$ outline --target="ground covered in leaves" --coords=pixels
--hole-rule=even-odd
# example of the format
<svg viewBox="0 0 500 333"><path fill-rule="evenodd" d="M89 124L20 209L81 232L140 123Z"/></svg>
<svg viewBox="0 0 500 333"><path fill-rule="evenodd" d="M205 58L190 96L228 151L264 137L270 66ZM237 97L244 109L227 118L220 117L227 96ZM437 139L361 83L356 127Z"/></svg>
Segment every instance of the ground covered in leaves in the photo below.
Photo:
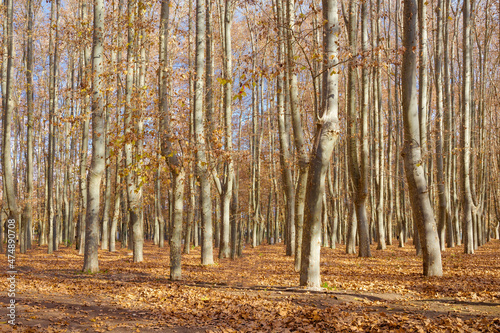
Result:
<svg viewBox="0 0 500 333"><path fill-rule="evenodd" d="M169 248L161 249L150 243L145 245L144 263L134 264L129 250L121 249L114 253L99 251L101 273L89 275L81 272L83 258L73 249L63 247L52 255L46 254L46 247L37 247L24 255L17 254L17 325L15 329L20 332L228 332L252 331L271 332L297 331L302 332L500 332L500 241L492 240L473 255L463 255L463 246L443 252L444 277L424 279L421 275L421 258L415 256L412 245L399 249L396 244L383 251L372 248L373 258L363 259L345 253L345 247L322 249L321 271L324 290L319 292L308 291L298 288L299 277L293 268L293 258L284 256L284 247L280 245L245 248L243 257L236 260L224 259L209 267L200 266L200 249L193 249L189 255L183 255L183 281L169 282ZM2 303L0 331L10 331L14 329L6 323L7 282L5 277L0 297ZM7 272L7 258L0 268Z"/></svg>

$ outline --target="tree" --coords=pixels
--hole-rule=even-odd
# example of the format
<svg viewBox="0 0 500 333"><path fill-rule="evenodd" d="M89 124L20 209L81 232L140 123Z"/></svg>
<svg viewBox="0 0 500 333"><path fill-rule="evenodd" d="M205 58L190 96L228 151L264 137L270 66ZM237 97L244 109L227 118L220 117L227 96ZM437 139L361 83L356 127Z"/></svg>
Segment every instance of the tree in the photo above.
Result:
<svg viewBox="0 0 500 333"><path fill-rule="evenodd" d="M25 251L31 247L31 228L33 217L33 204L32 206L34 188L33 179L33 147L34 103L33 74L33 0L28 0L27 9L27 15L28 19L27 28L26 63L26 87L27 109L28 116L27 131L27 147L26 151L27 177L26 182L27 200L22 219L25 226L24 234L20 236L25 239L25 247L21 248L21 252Z"/></svg>
<svg viewBox="0 0 500 333"><path fill-rule="evenodd" d="M205 18L205 0L196 0L196 35L195 68L196 72L194 98L194 129L196 149L196 169L201 188L201 217L203 230L202 233L202 242L201 261L203 265L208 265L213 264L213 246L212 215L211 184L209 178L206 151L206 145L203 110L203 84L205 47Z"/></svg>
<svg viewBox="0 0 500 333"><path fill-rule="evenodd" d="M224 33L223 48L224 54L223 58L224 88L224 96L223 100L224 116L225 148L227 155L227 160L224 165L223 180L221 186L221 210L222 214L221 225L221 239L219 251L219 258L227 258L230 254L230 225L231 211L230 207L233 194L234 168L232 153L232 88L233 84L232 61L232 52L231 29L234 10L234 2L231 0L225 0L225 6L223 24Z"/></svg>
<svg viewBox="0 0 500 333"><path fill-rule="evenodd" d="M443 11L442 0L438 0L436 9L437 19L435 69L435 83L437 99L436 104L437 108L435 137L436 145L436 163L439 206L438 221L438 235L442 252L445 248L445 227L448 214L447 211L447 191L443 160L443 114L444 110L443 99L443 84L442 65L441 61L443 57ZM425 4L420 0L419 6L425 7Z"/></svg>
<svg viewBox="0 0 500 333"><path fill-rule="evenodd" d="M127 190L128 209L130 216L130 223L132 230L133 262L139 262L143 261L143 224L141 208L141 193L136 181L137 174L132 169L134 166L132 140L134 136L133 132L134 124L137 115L135 105L132 96L134 92L134 79L136 50L135 45L136 31L135 26L136 20L137 4L137 0L128 0L128 32L127 63L126 86L125 91L126 95L125 112L125 162L127 170L126 176Z"/></svg>
<svg viewBox="0 0 500 333"><path fill-rule="evenodd" d="M416 55L414 51L416 47L417 21L417 9L416 0L404 0L404 31L403 44L405 48L402 66L402 97L404 132L403 156L413 215L417 225L423 252L423 275L428 276L442 276L441 255L434 217L428 193L428 189L424 173L420 145L420 133L418 113L416 78Z"/></svg>
<svg viewBox="0 0 500 333"><path fill-rule="evenodd" d="M461 176L463 215L463 223L464 249L465 253L474 254L474 239L473 234L472 211L473 207L471 189L471 184L472 180L470 175L471 157L470 159L471 139L471 63L470 20L471 0L464 0L463 5L463 68L462 73L463 77L462 90L462 112L461 135L461 155L462 161Z"/></svg>
<svg viewBox="0 0 500 333"><path fill-rule="evenodd" d="M3 115L3 154L2 158L3 164L3 172L4 192L7 198L8 211L8 219L14 219L17 226L20 221L13 174L11 148L11 131L14 103L13 96L14 91L13 58L13 4L14 0L7 0L6 5L6 25L7 29L4 35L7 47L7 60L5 82L5 88L2 98L5 101L3 107L4 110Z"/></svg>
<svg viewBox="0 0 500 333"><path fill-rule="evenodd" d="M286 199L286 224L285 228L286 246L286 255L290 256L295 253L295 242L291 240L295 238L295 227L294 223L295 219L295 194L291 169L290 142L289 132L286 128L285 113L285 99L284 74L282 68L285 62L284 53L284 30L282 25L284 21L282 3L280 0L276 0L276 20L278 23L278 64L279 64L277 80L277 106L280 150L280 161L283 183Z"/></svg>
<svg viewBox="0 0 500 333"><path fill-rule="evenodd" d="M325 190L325 177L328 170L333 149L339 135L338 106L338 73L335 67L338 63L338 35L340 31L337 12L337 0L323 0L323 18L324 22L323 33L323 88L321 113L316 130L316 139L309 167L309 175L307 183L304 228L302 243L302 252L300 276L300 285L315 289L320 287L320 244L322 209Z"/></svg>
<svg viewBox="0 0 500 333"><path fill-rule="evenodd" d="M299 271L301 266L300 262L301 258L301 252L303 228L304 212L308 171L308 165L309 161L308 150L305 142L301 116L299 108L299 102L297 76L295 69L295 53L293 40L294 36L295 15L294 14L295 9L294 0L288 0L286 13L287 19L286 32L287 30L287 62L290 108L295 144L298 154L298 161L299 173L295 193L295 222L295 239L289 240L295 243L295 270Z"/></svg>
<svg viewBox="0 0 500 333"><path fill-rule="evenodd" d="M368 87L368 80L369 72L366 63L363 67L362 78L363 78L362 91L361 121L362 125L360 136L362 145L361 150L361 158L358 163L358 141L356 107L356 84L357 70L354 63L354 56L357 52L357 27L358 5L356 0L349 1L348 34L351 54L353 58L348 65L348 103L348 148L349 170L354 186L354 198L357 223L357 227L359 235L359 257L371 257L369 242L369 238L368 221L366 209L366 200L368 193L368 182L369 166L368 161L369 155L368 136L368 98L369 94ZM368 39L367 20L368 18L367 5L364 1L362 6L367 6L362 8L362 26L363 50L366 51L368 46Z"/></svg>
<svg viewBox="0 0 500 333"><path fill-rule="evenodd" d="M98 259L99 225L100 187L106 163L105 156L105 134L106 128L105 121L103 84L104 60L103 48L104 36L104 0L94 0L94 25L93 34L92 67L93 74L92 91L92 154L91 165L88 176L88 202L86 216L86 226L85 249L83 269L84 272L95 273L99 271Z"/></svg>
<svg viewBox="0 0 500 333"><path fill-rule="evenodd" d="M167 161L171 172L173 188L171 202L173 206L173 211L172 232L170 240L170 280L179 280L181 277L181 255L182 247L181 240L182 232L183 210L185 171L178 148L175 151L172 143L174 140L172 133L172 122L168 102L168 81L169 77L168 58L169 14L170 0L163 0L161 8L160 29L160 48L159 52L160 56L160 62L162 67L159 73L160 113L161 117L160 122L161 153Z"/></svg>

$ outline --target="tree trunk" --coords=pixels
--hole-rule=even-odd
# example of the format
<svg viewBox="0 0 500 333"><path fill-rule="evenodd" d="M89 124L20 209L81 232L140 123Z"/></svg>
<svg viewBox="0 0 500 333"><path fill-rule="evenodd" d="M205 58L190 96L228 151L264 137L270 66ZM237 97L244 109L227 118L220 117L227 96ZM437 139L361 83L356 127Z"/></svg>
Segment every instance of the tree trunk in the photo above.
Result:
<svg viewBox="0 0 500 333"><path fill-rule="evenodd" d="M403 152L405 163L405 168L413 214L419 230L423 252L423 275L428 276L442 276L441 254L431 205L421 159L419 122L418 115L416 76L416 55L413 50L416 46L417 22L417 6L415 0L404 0L404 36L403 40L405 51L403 55L402 78L402 96L404 131L404 145Z"/></svg>
<svg viewBox="0 0 500 333"><path fill-rule="evenodd" d="M356 69L351 60L348 66L348 137L349 169L354 185L355 194L354 198L359 237L359 257L371 257L368 224L368 220L366 210L366 198L368 194L368 185L369 165L368 161L369 153L368 139L367 135L368 131L368 78L369 72L365 65L363 68L363 90L362 114L361 143L362 141L361 154L361 159L358 164L358 137L356 121ZM357 22L358 8L357 1L351 0L349 4L349 12L348 27L349 33L349 42L351 49L351 54L355 55L357 52ZM368 45L367 24L367 9L363 7L362 36L363 34L363 49L367 49ZM362 6L367 6L365 2Z"/></svg>
<svg viewBox="0 0 500 333"><path fill-rule="evenodd" d="M87 69L91 61L91 52L90 45L85 45L81 56L80 67L82 71L81 85L86 89L83 102L82 113L84 119L82 129L82 140L80 166L80 187L81 201L79 217L78 243L77 245L80 255L84 254L85 244L86 221L85 214L87 210L87 167L89 131L90 121L89 116L90 96L89 98L90 84L90 79L91 75ZM87 30L89 25L87 3L84 1L81 2L81 11L83 27L79 28ZM87 34L87 31L82 32Z"/></svg>
<svg viewBox="0 0 500 333"><path fill-rule="evenodd" d="M185 173L179 153L177 153L172 146L172 122L169 108L168 91L169 70L168 65L169 12L170 0L163 0L161 7L160 32L160 61L161 67L159 80L160 84L160 109L159 111L161 116L160 125L161 151L171 170L173 189L170 198L170 204L173 208L172 219L172 229L170 235L170 280L181 280L181 265L183 209ZM181 151L177 148L175 150Z"/></svg>
<svg viewBox="0 0 500 333"><path fill-rule="evenodd" d="M14 175L13 174L11 148L11 128L14 105L14 91L13 60L13 4L14 0L7 0L6 5L6 25L7 29L4 35L7 46L7 64L5 82L5 89L2 98L6 102L3 106L4 112L3 117L3 154L2 158L3 162L3 172L4 192L7 198L8 214L8 220L13 220L20 228L20 215L18 209L16 194ZM8 253L14 256L15 246L12 252L10 246Z"/></svg>
<svg viewBox="0 0 500 333"><path fill-rule="evenodd" d="M437 99L436 104L437 108L436 113L436 128L435 132L436 148L436 158L437 184L439 202L438 225L438 234L441 248L441 252L445 250L445 230L447 215L447 196L446 181L444 172L443 157L443 88L442 67L441 60L443 56L443 32L442 28L443 18L442 12L443 12L442 0L438 0L437 3L437 11L436 9L437 19L435 69L435 83ZM419 5L423 8L427 5L423 4L423 0L420 0Z"/></svg>
<svg viewBox="0 0 500 333"><path fill-rule="evenodd" d="M22 220L26 227L25 230L25 234L20 236L25 238L25 248L20 250L22 251L31 248L31 227L33 216L32 210L33 190L33 127L34 101L33 78L33 5L32 0L28 0L27 9L28 9L27 38L26 63L26 77L27 83L26 87L27 109L28 116L27 123L27 142L26 163L27 167L26 176L26 205L24 209ZM0 229L3 229L1 225L2 221L0 219Z"/></svg>
<svg viewBox="0 0 500 333"><path fill-rule="evenodd" d="M99 271L98 260L99 224L100 190L101 181L105 166L105 131L106 127L105 122L104 107L103 84L101 76L104 71L104 50L103 46L104 38L104 0L94 0L94 23L93 46L93 59L92 63L93 81L92 114L92 155L91 166L88 176L88 203L86 215L86 228L85 249L83 269L84 272L95 273Z"/></svg>
<svg viewBox="0 0 500 333"><path fill-rule="evenodd" d="M471 94L471 78L470 31L471 27L470 18L471 0L464 0L463 7L463 74L462 97L462 113L461 136L462 166L461 170L462 190L463 218L464 252L470 254L474 254L474 246L473 229L472 214L473 206L472 201L471 186L470 167L471 163L470 159L471 139L471 102L470 98Z"/></svg>
<svg viewBox="0 0 500 333"><path fill-rule="evenodd" d="M286 15L287 19L286 25L287 36L286 34L287 46L287 64L290 107L295 144L298 154L298 179L295 192L295 239L291 239L291 242L295 242L295 271L301 271L301 253L305 205L309 158L308 154L308 150L305 142L301 116L299 108L299 101L297 75L295 69L294 30L295 30L295 9L294 0L287 1Z"/></svg>
<svg viewBox="0 0 500 333"><path fill-rule="evenodd" d="M279 70L277 80L277 105L280 151L280 160L282 175L286 198L285 238L286 242L286 256L293 256L295 252L295 242L288 239L289 235L291 239L295 239L295 193L294 189L291 169L290 142L289 132L286 127L284 84L284 72ZM278 30L279 41L278 50L278 64L284 65L284 55L285 51L283 41L284 34L282 25L279 25ZM277 22L284 23L283 15L282 1L276 0L276 8Z"/></svg>
<svg viewBox="0 0 500 333"><path fill-rule="evenodd" d="M374 115L376 124L375 127L375 153L378 158L378 162L375 169L376 171L376 195L378 200L376 210L377 232L378 230L377 238L378 244L377 249L382 250L386 250L386 238L385 225L384 221L387 221L384 211L384 162L385 158L384 149L385 144L383 139L384 131L382 101L382 78L381 69L382 65L380 45L381 16L380 12L381 0L377 0L376 15L376 40L375 45L377 66L375 68L375 94L374 102L375 110Z"/></svg>
<svg viewBox="0 0 500 333"><path fill-rule="evenodd" d="M110 161L109 138L108 127L110 116L110 111L108 107L108 96L106 92L106 105L104 110L105 116L105 127L104 131L105 139L105 183L104 204L102 221L101 244L101 250L109 250L109 213L111 201L111 170Z"/></svg>
<svg viewBox="0 0 500 333"><path fill-rule="evenodd" d="M141 212L140 206L141 202L140 190L136 186L135 172L132 170L134 166L133 157L133 149L131 139L134 135L132 130L134 126L133 122L136 116L136 111L132 101L135 66L135 37L136 33L135 28L135 16L137 9L137 0L128 0L128 36L127 59L126 90L125 130L125 136L127 140L125 144L125 163L128 171L126 178L127 189L128 211L130 215L130 219L129 223L132 231L133 262L141 262L143 259L143 236Z"/></svg>
<svg viewBox="0 0 500 333"><path fill-rule="evenodd" d="M323 19L324 23L323 38L323 66L323 81L322 104L316 135L316 140L309 167L310 173L308 178L307 185L302 253L300 276L300 285L315 289L320 288L320 243L322 206L325 193L325 177L330 165L330 159L340 131L338 116L338 74L336 66L338 62L338 36L340 31L337 13L338 9L337 0L323 0Z"/></svg>
<svg viewBox="0 0 500 333"><path fill-rule="evenodd" d="M232 99L232 88L233 84L232 75L232 57L231 30L234 8L234 4L232 0L225 1L225 7L223 24L224 32L223 36L224 40L223 46L224 50L224 59L223 63L224 69L224 118L225 140L225 150L227 154L228 161L225 162L225 167L224 178L222 186L221 207L222 218L221 221L221 235L219 253L219 258L228 258L230 255L230 228L231 212L230 207L233 194L234 169L232 155Z"/></svg>
<svg viewBox="0 0 500 333"><path fill-rule="evenodd" d="M201 261L202 265L208 265L213 264L213 243L211 185L209 177L206 152L206 144L204 124L203 105L204 86L203 81L204 71L205 41L206 37L205 32L206 27L205 22L206 18L205 11L205 0L196 0L196 52L195 69L196 75L194 97L194 129L196 149L196 172L200 182L201 190L201 204L202 238Z"/></svg>

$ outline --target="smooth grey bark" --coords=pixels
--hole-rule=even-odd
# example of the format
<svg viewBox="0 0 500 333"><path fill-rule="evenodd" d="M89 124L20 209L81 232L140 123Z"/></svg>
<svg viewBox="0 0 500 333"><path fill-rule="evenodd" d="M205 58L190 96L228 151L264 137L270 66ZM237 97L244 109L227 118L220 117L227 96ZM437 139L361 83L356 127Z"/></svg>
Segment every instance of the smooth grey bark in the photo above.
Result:
<svg viewBox="0 0 500 333"><path fill-rule="evenodd" d="M54 175L55 153L55 142L54 127L55 115L57 111L57 102L56 89L57 77L58 37L59 7L59 0L56 0L51 2L51 14L50 18L51 26L49 40L49 122L47 166L47 178L48 192L47 196L48 216L48 247L47 251L49 254L56 250L57 250L57 224L55 224L55 215L54 208L55 204L54 191Z"/></svg>
<svg viewBox="0 0 500 333"><path fill-rule="evenodd" d="M368 139L367 135L368 131L368 69L364 65L362 74L363 82L363 96L361 109L362 123L361 134L361 158L358 163L358 140L356 98L356 79L357 73L354 65L351 60L348 65L348 89L347 93L348 105L348 148L349 170L354 186L354 196L356 216L358 226L359 242L359 257L371 257L368 224L368 220L366 210L366 200L368 193L368 185L369 165L368 161L369 153ZM349 3L348 34L351 54L355 55L357 52L357 26L358 6L357 1L351 0ZM363 48L367 48L367 13L365 9L362 22Z"/></svg>
<svg viewBox="0 0 500 333"><path fill-rule="evenodd" d="M301 271L301 258L304 215L307 181L309 165L309 155L308 148L305 143L303 126L299 108L298 81L295 69L295 52L293 43L295 26L295 7L294 0L288 0L286 10L287 23L286 21L287 59L288 87L292 125L294 136L294 141L298 154L298 179L295 191L295 219L293 222L295 225L295 239L289 240L295 243L295 271Z"/></svg>
<svg viewBox="0 0 500 333"><path fill-rule="evenodd" d="M381 70L382 64L380 44L381 36L381 13L380 15L381 0L377 0L376 13L376 24L375 28L376 32L375 42L376 58L376 63L379 65L375 67L374 105L375 133L375 153L377 158L375 160L376 165L375 170L375 176L376 184L375 188L377 200L376 212L377 232L377 240L378 242L377 249L382 250L386 250L386 237L385 222L387 222L386 217L384 214L384 187L385 183L384 178L384 162L385 158L384 149L384 133L383 114L382 101L383 97L382 92L382 75Z"/></svg>
<svg viewBox="0 0 500 333"><path fill-rule="evenodd" d="M206 141L204 125L203 104L203 91L204 85L203 81L204 71L204 60L206 43L205 26L206 15L205 14L205 0L196 0L196 36L195 41L196 45L195 58L195 69L196 75L195 80L194 103L194 129L196 149L196 172L200 182L201 190L201 202L202 238L201 261L202 265L208 265L213 264L213 243L211 185L209 178L206 151Z"/></svg>
<svg viewBox="0 0 500 333"><path fill-rule="evenodd" d="M141 206L141 193L136 184L135 174L132 170L134 165L133 160L133 148L131 140L134 135L133 131L134 125L133 123L136 115L136 108L132 100L132 96L134 92L135 55L136 51L135 46L136 29L135 28L137 5L137 0L128 0L128 36L127 59L127 63L126 86L125 91L126 95L125 112L125 136L127 139L125 143L125 163L128 170L126 176L127 192L128 210L130 217L129 226L132 230L132 236L133 261L138 262L143 261L143 231L140 204Z"/></svg>
<svg viewBox="0 0 500 333"><path fill-rule="evenodd" d="M159 52L161 68L159 77L160 89L160 98L159 111L161 116L160 123L160 136L161 152L167 162L171 172L173 189L170 198L170 204L173 208L172 217L172 226L170 234L170 280L181 280L181 258L182 246L181 242L182 236L183 210L185 170L179 153L180 149L172 145L173 139L171 115L169 110L168 87L169 79L168 54L169 50L168 46L169 28L169 12L170 0L163 0L161 7Z"/></svg>
<svg viewBox="0 0 500 333"><path fill-rule="evenodd" d="M20 249L22 253L31 248L31 227L33 216L32 208L33 192L33 142L34 144L33 131L34 98L33 79L33 0L28 0L27 9L27 16L28 20L27 25L26 65L26 87L27 109L27 129L26 168L26 204L23 213L22 221L25 223L25 233L20 235L20 236L25 238L25 247ZM0 241L2 241L1 236Z"/></svg>
<svg viewBox="0 0 500 333"><path fill-rule="evenodd" d="M113 215L111 220L109 236L109 251L112 252L116 251L116 234L118 226L118 222L120 213L120 205L122 193L121 176L121 170L120 166L122 163L122 149L118 148L115 157L115 179L114 186ZM120 74L118 69L121 64L122 57L122 53L121 49L122 45L122 38L118 37L116 41L117 50L113 54L114 56L112 60L114 61L113 65L116 71L116 82L117 86L116 91L116 119L118 128L121 120L120 113L123 108L121 79ZM119 0L117 4L117 17L115 21L117 32L119 28L119 23L121 18L123 5L124 0Z"/></svg>
<svg viewBox="0 0 500 333"><path fill-rule="evenodd" d="M452 210L451 181L453 173L451 168L453 159L452 152L451 129L453 104L451 104L450 65L449 48L448 44L449 40L449 22L448 18L450 15L450 0L445 0L445 13L443 17L444 27L443 26L444 46L443 60L444 70L444 102L445 104L443 112L444 130L444 153L446 157L445 162L446 181L445 188L447 191L446 196L448 212L447 217L447 223L446 227L447 233L447 243L448 247L454 247L457 241L455 238L452 215Z"/></svg>
<svg viewBox="0 0 500 333"><path fill-rule="evenodd" d="M427 2L423 0L418 0L418 24L420 32L419 35L419 84L418 109L419 115L420 137L420 141L423 160L422 163L426 168L427 154L427 126L428 80L428 54L427 45L428 41L427 26Z"/></svg>
<svg viewBox="0 0 500 333"><path fill-rule="evenodd" d="M233 84L232 73L232 52L231 29L234 10L234 2L231 0L225 0L225 6L223 24L224 34L223 50L224 54L223 58L224 92L223 104L224 114L224 125L225 143L224 147L227 154L228 159L225 163L223 180L221 186L222 193L221 198L221 233L219 253L219 258L228 258L230 255L230 229L231 211L230 207L233 194L234 168L233 159L231 155L233 150L232 145L232 88Z"/></svg>
<svg viewBox="0 0 500 333"><path fill-rule="evenodd" d="M436 51L434 71L435 71L435 84L437 100L436 101L436 128L435 132L436 160L437 184L439 202L438 225L438 235L442 252L445 250L445 231L447 215L447 194L446 181L444 172L443 155L443 114L444 110L443 99L443 84L442 65L441 61L443 57L443 11L442 0L438 0L437 3L436 13L437 17L436 37ZM419 6L425 7L423 0L419 0Z"/></svg>
<svg viewBox="0 0 500 333"><path fill-rule="evenodd" d="M114 186L115 190L113 208L113 216L111 221L109 237L109 251L112 252L116 251L116 235L118 223L120 212L120 206L122 189L121 184L120 167L122 156L122 151L123 150L119 149L116 157L115 164L116 162L115 171L115 179Z"/></svg>
<svg viewBox="0 0 500 333"><path fill-rule="evenodd" d="M460 140L462 165L461 170L462 199L463 211L463 232L464 252L467 254L474 254L474 245L472 215L473 206L471 188L471 178L470 174L471 162L470 152L471 146L471 88L472 84L471 73L471 56L470 51L471 47L470 34L471 24L470 20L471 14L471 0L464 0L463 5L463 38L462 91L462 114L461 133Z"/></svg>
<svg viewBox="0 0 500 333"><path fill-rule="evenodd" d="M289 132L286 125L285 106L285 86L284 82L285 76L283 70L279 70L277 78L277 104L280 153L280 162L286 199L285 235L286 245L286 256L292 256L295 252L295 242L289 239L295 239L295 193L292 176L291 168L290 139ZM279 42L278 49L278 62L282 68L285 62L285 51L283 42L285 34L282 27L284 20L281 0L276 0L276 13L278 25L278 38Z"/></svg>
<svg viewBox="0 0 500 333"><path fill-rule="evenodd" d="M85 216L87 209L87 163L88 153L89 133L90 121L89 117L90 109L90 97L89 93L90 89L90 79L91 75L87 69L91 61L91 52L90 45L84 45L80 60L80 67L82 72L80 74L81 80L80 84L87 88L83 100L82 113L83 117L82 134L82 141L80 157L80 191L81 199L78 228L78 242L77 246L79 250L80 255L84 254L85 244L86 220ZM83 27L89 27L88 12L86 1L82 1L80 8L82 20L82 26L80 27L86 34L88 29Z"/></svg>
<svg viewBox="0 0 500 333"><path fill-rule="evenodd" d="M2 99L5 100L3 116L3 154L2 158L3 166L3 172L4 192L7 199L7 206L9 211L8 215L8 219L14 219L16 225L20 227L20 216L17 202L12 163L11 140L11 130L14 105L14 99L13 52L13 0L7 0L5 4L6 6L6 24L5 39L7 46L7 62L5 76L4 80L5 84L5 89L3 93Z"/></svg>
<svg viewBox="0 0 500 333"><path fill-rule="evenodd" d="M300 276L300 285L315 289L320 288L321 283L320 276L320 250L321 220L323 199L325 192L325 180L334 146L339 136L338 105L338 75L334 67L338 61L337 56L338 48L337 44L339 31L338 16L337 12L338 8L336 0L323 0L323 18L324 22L323 41L324 62L323 83L323 94L320 121L317 126L317 134L311 161L308 168L310 172L307 183L303 241Z"/></svg>
<svg viewBox="0 0 500 333"><path fill-rule="evenodd" d="M111 186L112 182L111 177L110 152L109 145L109 139L108 126L110 119L110 111L108 105L108 95L106 92L106 104L103 112L105 115L105 126L104 130L105 140L105 185L104 202L102 222L101 237L101 250L109 250L109 239L110 235L109 231L109 214L111 202Z"/></svg>
<svg viewBox="0 0 500 333"><path fill-rule="evenodd" d="M106 128L105 124L103 84L103 80L101 76L104 71L104 21L105 17L104 8L104 0L94 0L94 20L93 39L92 62L93 81L92 84L92 153L91 164L88 176L88 200L86 216L86 227L85 248L83 268L83 272L94 273L99 271L98 259L99 225L100 187L106 163L105 158L105 134Z"/></svg>
<svg viewBox="0 0 500 333"><path fill-rule="evenodd" d="M404 33L403 44L405 48L402 66L402 97L404 132L404 140L403 155L405 163L405 169L413 215L418 227L423 251L423 275L428 276L442 276L441 255L437 233L423 168L420 146L420 133L418 114L416 75L416 54L413 50L416 46L417 22L417 6L415 0L404 0Z"/></svg>

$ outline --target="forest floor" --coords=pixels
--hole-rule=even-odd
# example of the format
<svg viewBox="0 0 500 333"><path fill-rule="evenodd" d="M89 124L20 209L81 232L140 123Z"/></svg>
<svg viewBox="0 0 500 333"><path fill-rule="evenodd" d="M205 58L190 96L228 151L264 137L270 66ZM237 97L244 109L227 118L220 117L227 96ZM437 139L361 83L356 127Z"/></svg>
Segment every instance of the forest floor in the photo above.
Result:
<svg viewBox="0 0 500 333"><path fill-rule="evenodd" d="M243 252L244 256L234 261L228 259L220 260L208 267L200 265L200 249L195 247L189 255L183 255L183 281L173 282L169 280L169 251L146 242L143 263L134 264L129 250L120 249L116 252L99 251L101 273L89 275L81 272L84 257L77 255L75 250L63 246L52 255L46 254L47 247L37 247L26 254L17 254L16 327L7 324L6 305L8 301L6 276L0 295L0 331L39 332L229 332L251 331L272 332L300 331L305 332L500 332L500 240L493 240L470 255L463 254L463 247L448 249L443 253L443 278L424 278L421 274L421 258L415 256L413 246L409 244L403 249L393 245L382 251L372 247L372 258L364 259L345 254L345 247L341 245L336 249L322 248L321 273L324 290L318 293L298 288L299 276L294 270L293 258L284 256L283 245L246 247ZM0 268L7 272L7 258Z"/></svg>

